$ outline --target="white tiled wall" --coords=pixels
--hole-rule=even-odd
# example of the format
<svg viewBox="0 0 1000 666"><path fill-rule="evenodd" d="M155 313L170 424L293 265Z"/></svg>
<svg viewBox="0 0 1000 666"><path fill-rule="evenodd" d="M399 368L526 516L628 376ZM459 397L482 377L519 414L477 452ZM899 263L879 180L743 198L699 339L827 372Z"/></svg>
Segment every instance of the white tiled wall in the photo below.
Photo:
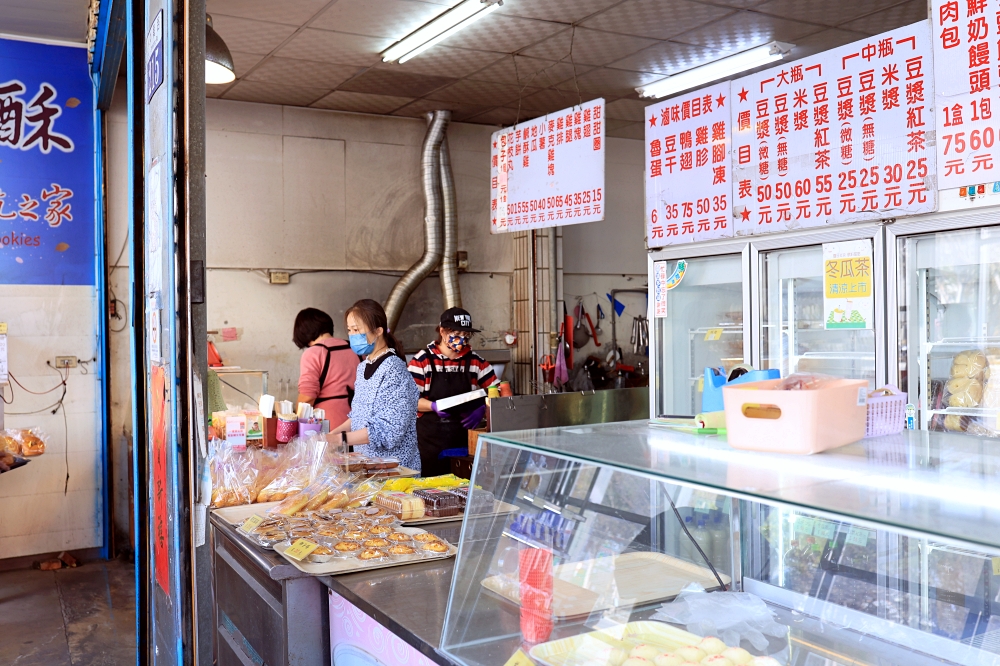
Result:
<svg viewBox="0 0 1000 666"><path fill-rule="evenodd" d="M6 427L40 427L49 437L45 454L35 458L26 466L0 477L0 559L49 552L102 546L103 534L103 468L100 432L100 380L94 361L69 371L64 413L51 414L51 408L36 414L18 415L42 409L58 401L62 389L43 395L33 395L13 386L13 403L5 406ZM9 370L27 388L35 392L49 390L61 381L57 371L47 365L58 355L75 355L84 362L95 358L99 347L96 332L97 303L92 286L42 286L0 285L0 321L8 324ZM11 388L7 387L4 397L11 400Z"/></svg>

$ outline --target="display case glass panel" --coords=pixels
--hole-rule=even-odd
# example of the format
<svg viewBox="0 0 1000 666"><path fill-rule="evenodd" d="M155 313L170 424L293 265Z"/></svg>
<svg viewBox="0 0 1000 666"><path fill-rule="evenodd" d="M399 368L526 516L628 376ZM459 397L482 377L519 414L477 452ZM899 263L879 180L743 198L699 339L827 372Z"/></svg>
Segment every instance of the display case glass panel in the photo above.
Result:
<svg viewBox="0 0 1000 666"><path fill-rule="evenodd" d="M701 396L705 367L723 368L726 373L745 359L743 332L744 311L743 298L743 267L741 254L688 260L685 274L679 285L667 293L667 317L655 318L656 382L656 415L693 415L702 411ZM675 270L677 261L668 261L667 267L668 276Z"/></svg>
<svg viewBox="0 0 1000 666"><path fill-rule="evenodd" d="M919 424L923 428L998 437L997 417L1000 412L1000 381L990 381L1000 368L1000 232L995 227L935 233L898 239L899 331L900 343L899 356L901 385L919 410Z"/></svg>
<svg viewBox="0 0 1000 666"><path fill-rule="evenodd" d="M865 379L875 389L875 333L873 329L846 329L826 330L823 297L823 245L814 245L789 249L761 252L761 348L762 368L779 368L783 377L793 373L819 373L852 379Z"/></svg>

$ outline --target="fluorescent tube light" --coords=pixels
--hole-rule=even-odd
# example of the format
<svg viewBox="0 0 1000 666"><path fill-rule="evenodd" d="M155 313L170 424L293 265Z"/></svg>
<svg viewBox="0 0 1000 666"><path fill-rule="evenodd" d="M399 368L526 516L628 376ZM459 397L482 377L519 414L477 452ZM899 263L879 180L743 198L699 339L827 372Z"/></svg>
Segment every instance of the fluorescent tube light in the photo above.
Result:
<svg viewBox="0 0 1000 666"><path fill-rule="evenodd" d="M498 4L490 4L479 12L466 19L466 20L411 51L398 59L398 63L402 64L432 47L494 11L501 5Z"/></svg>
<svg viewBox="0 0 1000 666"><path fill-rule="evenodd" d="M425 50L472 23L469 19L477 19L497 8L499 3L493 2L485 4L483 0L466 0L454 8L439 16L390 47L382 55L383 62L389 62L399 60L403 62L407 59L412 58L417 53L410 54L418 49Z"/></svg>
<svg viewBox="0 0 1000 666"><path fill-rule="evenodd" d="M716 80L728 77L743 71L750 70L781 59L791 51L794 45L778 42L770 43L678 74L635 89L642 98L661 98L706 84Z"/></svg>

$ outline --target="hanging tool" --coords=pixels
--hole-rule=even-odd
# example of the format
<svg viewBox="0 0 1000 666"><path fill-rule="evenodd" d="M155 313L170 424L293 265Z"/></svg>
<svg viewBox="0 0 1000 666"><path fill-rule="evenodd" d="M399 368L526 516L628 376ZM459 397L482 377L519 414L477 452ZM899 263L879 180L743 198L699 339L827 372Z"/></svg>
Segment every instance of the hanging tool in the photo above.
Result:
<svg viewBox="0 0 1000 666"><path fill-rule="evenodd" d="M600 343L598 339L598 333L590 316L588 312L584 308L583 312L583 316L586 318L590 331L595 346L600 347Z"/></svg>
<svg viewBox="0 0 1000 666"><path fill-rule="evenodd" d="M604 333L601 327L601 322L605 319L605 315L603 311L599 302L598 301L597 308L597 325L595 329L595 337L599 336L603 336Z"/></svg>
<svg viewBox="0 0 1000 666"><path fill-rule="evenodd" d="M591 337L588 329L584 326L583 317L584 313L583 308L582 299L578 299L577 305L575 306L574 313L576 320L572 335L572 343L574 348L579 349L585 346Z"/></svg>

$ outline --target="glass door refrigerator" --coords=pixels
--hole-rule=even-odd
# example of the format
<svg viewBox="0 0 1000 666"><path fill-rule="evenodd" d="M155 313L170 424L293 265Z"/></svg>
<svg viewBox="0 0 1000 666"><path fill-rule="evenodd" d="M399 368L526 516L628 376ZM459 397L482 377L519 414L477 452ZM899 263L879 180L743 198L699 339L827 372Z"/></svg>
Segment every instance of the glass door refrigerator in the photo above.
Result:
<svg viewBox="0 0 1000 666"><path fill-rule="evenodd" d="M655 330L652 336L650 357L654 382L650 395L652 416L677 415L694 416L702 411L702 393L705 368L722 368L727 375L733 367L748 362L749 331L743 324L748 318L749 286L744 278L749 266L748 243L730 241L703 246L686 246L672 247L650 253L650 319ZM666 262L666 275L675 276L680 273L679 262L684 262L680 281L666 293L666 316L655 316L655 269L660 261Z"/></svg>
<svg viewBox="0 0 1000 666"><path fill-rule="evenodd" d="M898 223L887 228L887 262L891 282L889 312L896 312L896 324L890 331L889 348L899 351L890 358L890 372L908 394L908 401L916 407L916 423L918 428L999 437L997 417L1000 412L1000 225L995 211L983 213L942 213L912 222Z"/></svg>
<svg viewBox="0 0 1000 666"><path fill-rule="evenodd" d="M820 230L754 238L750 248L752 293L754 294L752 359L755 369L780 369L782 378L794 373L815 373L853 379L866 379L872 389L884 385L886 376L885 347L885 286L883 260L883 233L881 225L865 224L829 230ZM851 299L845 299L842 307L836 299L826 299L828 289L838 289L841 285L828 286L824 280L828 265L824 252L825 246L830 257L844 246L870 248L870 258L852 262L855 272L860 265L871 274L865 288L870 284L874 299L864 317L856 312ZM845 286L852 281L844 277Z"/></svg>

